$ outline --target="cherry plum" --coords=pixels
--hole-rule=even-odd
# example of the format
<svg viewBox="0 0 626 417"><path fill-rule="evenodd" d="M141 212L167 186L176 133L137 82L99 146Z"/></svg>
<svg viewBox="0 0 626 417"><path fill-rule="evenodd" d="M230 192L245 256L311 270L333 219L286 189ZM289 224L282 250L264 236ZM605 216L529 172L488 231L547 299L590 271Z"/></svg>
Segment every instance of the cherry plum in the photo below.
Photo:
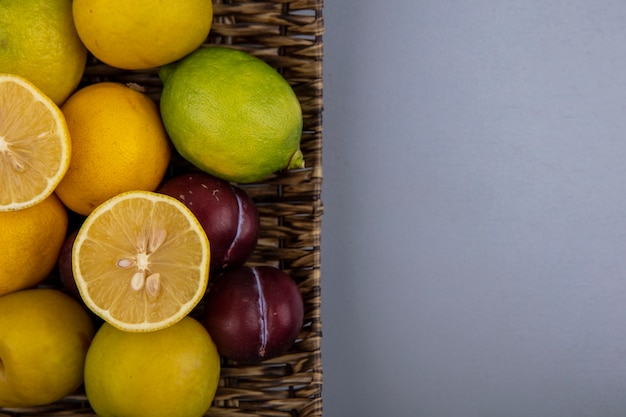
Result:
<svg viewBox="0 0 626 417"><path fill-rule="evenodd" d="M168 179L157 191L176 198L187 206L197 218L205 231L209 240L211 248L211 271L218 271L243 265L250 258L257 244L259 224L259 217L255 204L247 193L241 188L226 181L202 172L193 172Z"/></svg>
<svg viewBox="0 0 626 417"><path fill-rule="evenodd" d="M221 355L237 362L247 363L260 361L284 354L294 343L302 327L304 312L303 299L296 282L286 273L280 269L268 266L249 267L243 266L226 272L215 279L207 295L204 314L204 324L211 335Z"/></svg>

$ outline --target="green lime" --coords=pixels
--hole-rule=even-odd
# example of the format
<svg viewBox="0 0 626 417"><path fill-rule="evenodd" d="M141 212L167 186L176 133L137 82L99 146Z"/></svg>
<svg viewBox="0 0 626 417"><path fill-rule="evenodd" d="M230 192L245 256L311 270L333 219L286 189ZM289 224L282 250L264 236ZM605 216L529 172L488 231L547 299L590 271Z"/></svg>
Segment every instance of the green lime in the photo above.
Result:
<svg viewBox="0 0 626 417"><path fill-rule="evenodd" d="M184 158L203 171L229 181L244 183L257 182L282 169L302 168L304 164L300 144L302 129L302 111L298 99L290 85L280 74L264 61L245 52L225 47L214 46L198 49L180 61L162 67L159 74L164 83L160 104L162 118L166 129L176 149Z"/></svg>

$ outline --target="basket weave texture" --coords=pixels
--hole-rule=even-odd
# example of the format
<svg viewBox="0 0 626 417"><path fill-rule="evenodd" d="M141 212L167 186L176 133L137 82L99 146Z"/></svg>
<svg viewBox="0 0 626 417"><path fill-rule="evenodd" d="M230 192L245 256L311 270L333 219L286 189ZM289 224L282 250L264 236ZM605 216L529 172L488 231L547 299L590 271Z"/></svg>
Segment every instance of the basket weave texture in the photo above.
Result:
<svg viewBox="0 0 626 417"><path fill-rule="evenodd" d="M262 220L258 247L248 264L277 266L289 273L297 282L304 299L305 315L302 329L296 343L285 355L253 365L242 365L223 359L220 383L212 408L207 412L206 417L234 417L255 416L278 417L318 417L322 415L322 384L320 294L320 233L323 208L321 198L322 114L323 0L280 0L262 1L214 0L214 23L205 45L218 44L246 51L262 59L278 70L292 86L301 103L304 121L301 148L305 158L305 168L275 175L259 183L240 185L255 201ZM151 97L158 101L162 85L156 69L141 71L125 71L107 66L90 57L81 85L104 81L138 84ZM0 409L0 417L78 416L95 416L81 387L77 392L54 404L26 409ZM174 154L168 175L172 176L187 168L186 161Z"/></svg>

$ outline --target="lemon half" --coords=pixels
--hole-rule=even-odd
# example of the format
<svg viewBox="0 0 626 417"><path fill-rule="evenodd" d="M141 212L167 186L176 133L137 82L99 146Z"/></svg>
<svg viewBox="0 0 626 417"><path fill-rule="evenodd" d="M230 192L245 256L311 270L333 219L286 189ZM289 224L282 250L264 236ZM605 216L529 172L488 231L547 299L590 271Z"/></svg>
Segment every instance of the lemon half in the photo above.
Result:
<svg viewBox="0 0 626 417"><path fill-rule="evenodd" d="M72 265L78 289L86 305L95 313L116 328L130 332L152 331L171 326L190 313L205 293L208 282L210 260L209 241L202 227L189 209L181 202L171 197L147 191L132 191L117 195L96 208L87 218L78 232L72 251Z"/></svg>
<svg viewBox="0 0 626 417"><path fill-rule="evenodd" d="M51 195L67 171L70 163L71 153L71 143L65 118L55 103L30 82L20 76L9 74L0 74L0 152L0 176L2 183L0 190L0 211L20 210L35 205Z"/></svg>

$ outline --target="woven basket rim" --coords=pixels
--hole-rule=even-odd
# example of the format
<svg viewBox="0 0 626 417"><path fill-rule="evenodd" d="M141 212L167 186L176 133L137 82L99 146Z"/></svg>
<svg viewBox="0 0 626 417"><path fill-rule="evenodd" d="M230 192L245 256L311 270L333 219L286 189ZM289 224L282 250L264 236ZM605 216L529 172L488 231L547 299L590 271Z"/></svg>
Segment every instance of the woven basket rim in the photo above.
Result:
<svg viewBox="0 0 626 417"><path fill-rule="evenodd" d="M305 319L296 344L284 355L256 364L242 365L222 360L222 375L213 406L206 412L205 417L267 416L272 417L320 417L322 413L322 375L321 345L322 329L320 313L321 297L321 221L323 213L321 194L322 181L323 41L323 0L281 0L259 1L213 0L213 26L204 46L221 45L246 51L266 61L287 79L299 98L303 112L302 150L305 156L305 168L288 172L279 172L258 183L241 185L257 204L261 218L259 245L248 265L274 265L287 271L298 284L305 302ZM160 96L161 83L155 70L125 71L110 67L90 56L81 86L102 81L113 81L138 84L157 102ZM95 416L81 386L76 392L53 404L25 409L0 408L0 417L78 416ZM183 168L185 164L173 157L171 175Z"/></svg>

